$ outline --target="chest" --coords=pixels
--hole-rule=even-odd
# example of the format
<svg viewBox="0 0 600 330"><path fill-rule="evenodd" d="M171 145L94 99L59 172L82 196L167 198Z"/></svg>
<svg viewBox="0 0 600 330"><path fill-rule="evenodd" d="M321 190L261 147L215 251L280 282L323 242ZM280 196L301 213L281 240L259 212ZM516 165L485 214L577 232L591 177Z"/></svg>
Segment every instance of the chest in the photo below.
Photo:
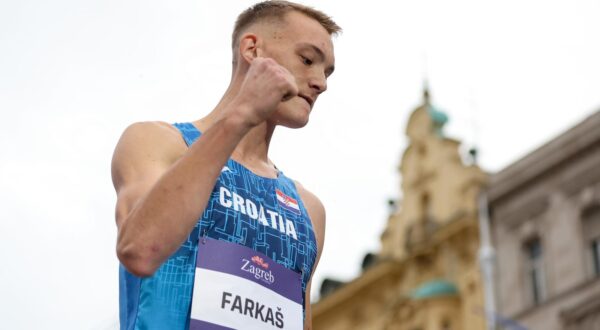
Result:
<svg viewBox="0 0 600 330"><path fill-rule="evenodd" d="M302 202L288 180L278 179L270 179L259 177L235 164L228 164L224 169L215 186L206 209L200 222L199 235L243 245L268 256L272 259L290 269L304 273L311 270L316 256L316 242L312 226Z"/></svg>

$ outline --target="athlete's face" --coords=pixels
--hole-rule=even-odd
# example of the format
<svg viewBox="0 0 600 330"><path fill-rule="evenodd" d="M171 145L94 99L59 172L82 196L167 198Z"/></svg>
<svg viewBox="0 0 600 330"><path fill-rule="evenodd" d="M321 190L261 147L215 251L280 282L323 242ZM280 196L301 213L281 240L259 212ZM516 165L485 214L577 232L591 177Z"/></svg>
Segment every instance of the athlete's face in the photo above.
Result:
<svg viewBox="0 0 600 330"><path fill-rule="evenodd" d="M303 127L308 121L310 113L319 95L327 89L327 79L334 71L334 55L331 37L325 29L315 20L297 12L291 12L286 15L284 24L274 24L272 29L265 39L263 52L264 56L272 58L287 69L295 78L299 92L298 96L280 104L270 121L283 126L294 128Z"/></svg>

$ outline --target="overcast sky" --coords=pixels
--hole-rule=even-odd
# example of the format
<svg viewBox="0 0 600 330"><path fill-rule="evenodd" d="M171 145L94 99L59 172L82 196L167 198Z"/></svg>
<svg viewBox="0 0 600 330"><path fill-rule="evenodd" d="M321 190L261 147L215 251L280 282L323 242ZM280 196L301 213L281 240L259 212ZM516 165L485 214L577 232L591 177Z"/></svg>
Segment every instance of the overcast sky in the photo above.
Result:
<svg viewBox="0 0 600 330"><path fill-rule="evenodd" d="M114 216L115 195L110 178L110 161L115 143L128 123L147 120L186 121L197 119L213 109L226 87L230 76L230 34L235 16L254 1L143 1L21 0L0 2L0 172L0 327L4 329L114 329L118 313L118 285ZM271 157L287 175L297 179L323 199L328 214L326 248L312 286L314 297L324 276L348 280L357 275L364 253L379 250L379 236L387 219L387 199L399 197L398 161L407 142L403 132L409 114L421 101L424 76L428 77L434 104L451 117L445 133L480 149L480 163L487 172L497 171L600 109L600 0L507 0L341 1L306 2L330 14L345 30L336 40L336 71L329 81L329 90L319 98L308 126L301 130L280 129L275 134Z"/></svg>

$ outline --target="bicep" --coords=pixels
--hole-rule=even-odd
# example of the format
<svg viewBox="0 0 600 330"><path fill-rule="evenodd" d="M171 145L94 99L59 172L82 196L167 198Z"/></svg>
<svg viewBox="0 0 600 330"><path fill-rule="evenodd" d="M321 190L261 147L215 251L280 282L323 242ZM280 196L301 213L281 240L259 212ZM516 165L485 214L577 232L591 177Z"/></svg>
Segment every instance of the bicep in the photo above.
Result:
<svg viewBox="0 0 600 330"><path fill-rule="evenodd" d="M140 181L123 183L117 194L117 200L115 212L115 220L118 228L120 228L124 220L130 213L141 199L148 192L152 186L151 181L151 177L146 181Z"/></svg>
<svg viewBox="0 0 600 330"><path fill-rule="evenodd" d="M114 153L111 166L112 181L117 194L117 200L115 214L116 224L119 228L123 221L135 206L152 187L167 169L167 163L159 148L153 148L153 136L152 132L148 132L148 124L134 124L126 129L116 147Z"/></svg>

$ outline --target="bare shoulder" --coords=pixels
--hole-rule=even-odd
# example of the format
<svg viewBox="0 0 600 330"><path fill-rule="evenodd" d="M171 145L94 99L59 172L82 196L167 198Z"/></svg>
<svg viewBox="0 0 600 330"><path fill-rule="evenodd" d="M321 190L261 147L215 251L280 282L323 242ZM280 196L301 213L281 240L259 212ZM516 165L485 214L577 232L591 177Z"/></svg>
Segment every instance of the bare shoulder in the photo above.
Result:
<svg viewBox="0 0 600 330"><path fill-rule="evenodd" d="M125 140L126 141L133 139L136 142L142 142L146 141L151 142L159 142L163 141L165 143L182 142L181 136L176 128L172 125L168 123L160 121L148 121L144 122L137 122L132 124L126 128L122 135L120 143Z"/></svg>
<svg viewBox="0 0 600 330"><path fill-rule="evenodd" d="M143 179L150 172L166 168L176 161L186 150L186 146L181 136L176 128L169 124L164 122L138 122L131 125L125 129L114 151L112 162L112 168L113 182L117 191L119 186L127 181Z"/></svg>

